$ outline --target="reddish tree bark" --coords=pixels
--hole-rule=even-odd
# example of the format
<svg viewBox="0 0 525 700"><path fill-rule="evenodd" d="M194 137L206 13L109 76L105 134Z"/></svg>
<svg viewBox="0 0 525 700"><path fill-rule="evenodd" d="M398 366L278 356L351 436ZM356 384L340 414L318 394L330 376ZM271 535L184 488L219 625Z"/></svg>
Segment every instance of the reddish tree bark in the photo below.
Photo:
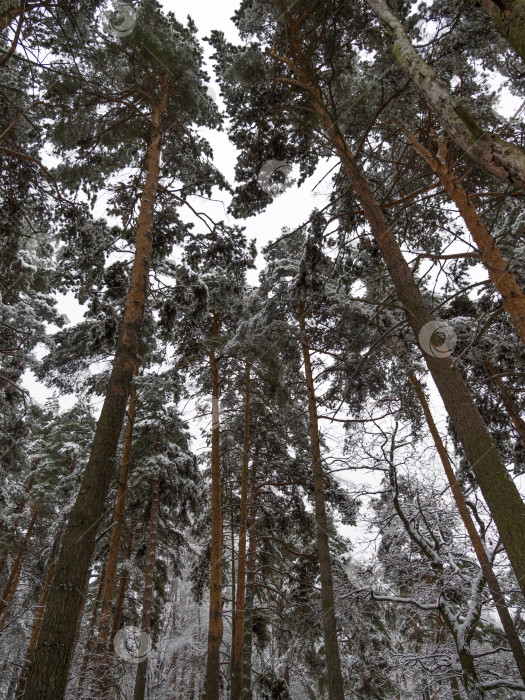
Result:
<svg viewBox="0 0 525 700"><path fill-rule="evenodd" d="M435 156L411 134L406 135L413 149L420 154L438 177L446 192L454 202L470 233L473 240L478 248L481 261L485 267L494 286L500 295L505 309L510 317L522 342L525 344L525 295L521 289L494 239L489 232L460 182L448 167L446 161L447 155L444 142L441 142L439 157Z"/></svg>
<svg viewBox="0 0 525 700"><path fill-rule="evenodd" d="M136 391L133 391L130 398L128 410L128 419L127 424L115 505L113 519L102 601L97 638L95 645L95 655L97 659L96 670L96 680L97 692L101 694L105 685L105 676L108 671L109 656L107 652L108 642L111 629L113 599L116 585L117 569L125 509L125 500L130 467L133 436L133 426L137 400Z"/></svg>
<svg viewBox="0 0 525 700"><path fill-rule="evenodd" d="M84 582L93 556L98 525L102 518L109 488L114 472L114 462L127 404L138 362L141 330L146 301L152 245L153 212L159 183L162 130L161 123L167 100L167 78L164 78L161 94L152 108L150 141L145 183L138 216L134 258L121 331L102 409L97 426L89 460L85 470L80 489L65 531L34 657L25 689L24 700L59 700L64 696L74 645L76 626L82 607Z"/></svg>
<svg viewBox="0 0 525 700"><path fill-rule="evenodd" d="M443 402L498 529L521 589L525 594L525 506L515 485L508 473L506 467L460 372L450 356L437 357L425 351L424 359L442 398ZM344 137L337 126L326 105L311 64L302 53L295 26L291 25L291 40L296 57L293 66L299 80L312 97L313 107L326 134L338 154L349 183L360 202L389 273L399 300L404 308L408 322L417 340L424 326L434 321L385 215L368 182L360 170Z"/></svg>
<svg viewBox="0 0 525 700"><path fill-rule="evenodd" d="M114 638L120 628L124 606L125 599L130 576L128 567L125 566L119 580L116 599L111 632L111 641L106 668L105 683L101 700L108 700L112 683L112 670L114 659L113 648L112 646ZM125 555L124 560L127 565L130 561L132 556L135 530L137 524L137 520L134 516L130 523Z"/></svg>

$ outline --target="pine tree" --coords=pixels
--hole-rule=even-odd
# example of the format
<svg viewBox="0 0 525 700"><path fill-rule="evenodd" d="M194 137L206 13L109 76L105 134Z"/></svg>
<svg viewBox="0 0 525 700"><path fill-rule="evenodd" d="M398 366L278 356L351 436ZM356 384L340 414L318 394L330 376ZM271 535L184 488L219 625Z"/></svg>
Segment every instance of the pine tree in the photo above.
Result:
<svg viewBox="0 0 525 700"><path fill-rule="evenodd" d="M138 154L143 154L146 169L136 227L135 253L121 329L103 408L77 500L69 518L48 599L37 646L25 689L24 698L62 697L65 689L77 622L82 603L82 590L93 553L96 533L113 473L116 450L133 377L138 372L140 333L146 300L150 262L154 245L154 208L161 175L161 153L176 112L177 124L217 123L203 87L199 51L192 28L185 29L172 18L164 18L156 5L146 4L139 8L137 31L127 40L84 46L86 72L78 84L76 71L62 85L57 97L65 113L69 115L65 136L71 138L73 126L83 112L74 100L91 100L97 94L98 112L92 107L87 111L94 116L90 121L83 119L75 141L61 144L80 148L74 167L67 176L94 177L94 185L116 165L115 154L123 151L123 133L133 135L132 146ZM94 170L92 160L89 170L76 170L92 146L98 144L103 130L108 147ZM168 172L181 172L181 154L177 152L181 145L174 140L164 152L163 168ZM141 109L137 112L134 104L128 104L125 96L129 90L138 97ZM199 162L200 153L195 149L193 162ZM93 90L86 89L89 80ZM119 86L115 99L114 88Z"/></svg>
<svg viewBox="0 0 525 700"><path fill-rule="evenodd" d="M268 76L273 72L272 86L276 80L286 90L292 103L308 108L305 119L312 119L314 113L327 145L339 156L344 174L362 209L389 273L399 301L404 307L407 320L416 338L420 337L421 330L434 320L400 248L386 214L381 207L367 178L352 153L347 139L333 112L331 95L326 93L325 76L319 66L320 56L315 37L322 38L327 19L321 9L315 7L299 15L299 7L292 12L284 11L277 20L262 8L258 20L251 12L244 26L242 11L237 16L237 22L245 35L257 35L269 50L265 58L260 45L255 49ZM525 585L525 564L523 558L523 547L520 543L525 507L518 491L511 479L466 384L450 357L437 357L425 352L424 359L439 390L447 411L494 518L522 590ZM227 94L228 104L237 110L231 130L234 139L243 145L245 152L265 146L267 156L276 146L276 131L270 131L273 142L260 133L250 142L244 141L245 125L240 118L237 88ZM240 53L225 45L217 35L213 42L222 54L218 61L225 66L225 56ZM297 159L299 148L281 131L281 141ZM334 60L332 43L323 43L323 51ZM268 47L266 20L272 29L273 44ZM338 41L345 46L352 37L346 38L342 27ZM243 110L242 120L253 122L254 114ZM222 69L222 78L227 86L234 80ZM243 172L243 179L253 184L255 174ZM344 51L341 57L344 70L352 56L346 57ZM272 106L282 99L272 90ZM289 34L290 41L284 39L283 26ZM268 82L264 73L259 80ZM261 99L256 92L254 100ZM280 104L277 114L282 114Z"/></svg>

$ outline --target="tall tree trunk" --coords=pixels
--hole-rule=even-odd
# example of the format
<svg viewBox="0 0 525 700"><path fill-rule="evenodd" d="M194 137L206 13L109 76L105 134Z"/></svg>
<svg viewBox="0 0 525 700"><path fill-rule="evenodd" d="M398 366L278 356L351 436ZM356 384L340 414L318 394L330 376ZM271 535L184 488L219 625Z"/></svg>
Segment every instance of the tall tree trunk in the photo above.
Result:
<svg viewBox="0 0 525 700"><path fill-rule="evenodd" d="M496 27L500 33L508 42L520 57L525 60L525 4L524 0L479 0L474 4L479 4L488 17L495 23Z"/></svg>
<svg viewBox="0 0 525 700"><path fill-rule="evenodd" d="M55 570L55 561L52 561L48 568L42 591L40 596L33 624L32 630L24 663L19 677L17 689L17 695L24 691L25 685L34 654L46 603L50 584Z"/></svg>
<svg viewBox="0 0 525 700"><path fill-rule="evenodd" d="M230 503L230 535L231 557L231 599L232 603L231 614L231 643L230 664L229 673L230 695L232 691L232 683L234 658L233 654L235 637L236 611L236 581L235 558L235 534L234 519L233 496L233 489L231 485L229 497Z"/></svg>
<svg viewBox="0 0 525 700"><path fill-rule="evenodd" d="M452 695L452 700L461 700L461 695L454 669L451 669L448 674L449 683ZM445 626L441 619L439 609L435 614L435 620L438 633L438 644L441 645L445 642ZM434 687L434 693L436 697L436 700L438 700L437 692Z"/></svg>
<svg viewBox="0 0 525 700"><path fill-rule="evenodd" d="M315 388L312 370L309 344L307 335L304 304L300 303L298 307L298 315L306 381L310 424L310 443L311 449L318 550L320 569L323 622L328 692L329 700L344 700L344 687L341 666L336 624L334 594L325 499L323 471L321 456Z"/></svg>
<svg viewBox="0 0 525 700"><path fill-rule="evenodd" d="M104 586L97 638L95 646L95 656L97 660L96 669L96 680L97 694L102 694L105 682L109 657L107 651L109 635L111 630L113 597L115 591L118 561L125 509L125 500L130 467L133 436L133 426L137 400L136 391L133 389L129 403L127 424L114 512Z"/></svg>
<svg viewBox="0 0 525 700"><path fill-rule="evenodd" d="M449 135L460 149L464 150L475 163L506 182L525 188L525 150L521 147L483 130L474 118L460 102L454 98L432 67L427 64L415 50L404 27L390 9L386 0L366 0L380 22L386 29L392 42L391 49L401 68L421 92Z"/></svg>
<svg viewBox="0 0 525 700"><path fill-rule="evenodd" d="M38 516L38 508L34 507L32 513L31 518L26 532L19 548L7 581L4 587L0 601L0 631L5 625L9 611L9 608L14 598L18 585L20 575L26 551L32 532Z"/></svg>
<svg viewBox="0 0 525 700"><path fill-rule="evenodd" d="M111 632L110 636L111 640L110 650L108 650L108 660L106 666L105 684L101 700L108 700L112 683L112 670L114 659L113 648L112 646L114 638L120 628L126 594L130 576L129 569L126 565L120 577L116 599ZM128 564L131 560L133 549L134 535L137 522L135 516L130 523L125 555L125 563Z"/></svg>
<svg viewBox="0 0 525 700"><path fill-rule="evenodd" d="M425 352L424 358L440 394L454 429L460 440L467 458L496 524L522 591L525 593L525 506L515 485L508 473L482 417L460 372L450 356L436 357ZM313 70L302 66L298 76L314 98L314 108L341 161L348 180L360 202L389 273L399 300L404 307L408 322L417 340L423 327L434 320L419 289L384 213L376 199L368 182L361 172L351 153L348 145L331 116L325 104Z"/></svg>
<svg viewBox="0 0 525 700"><path fill-rule="evenodd" d="M521 416L519 408L499 375L500 374L496 366L492 363L490 359L486 358L484 363L487 373L496 386L507 411L519 435L525 450L525 422Z"/></svg>
<svg viewBox="0 0 525 700"><path fill-rule="evenodd" d="M242 700L252 700L252 695L251 681L252 675L253 615L255 595L255 587L257 556L257 503L259 492L256 482L260 447L260 443L256 442L250 477L250 501L248 515L248 533L249 537L248 546L246 580L245 613L244 653L243 666L243 683ZM254 418L254 430L256 434L257 417Z"/></svg>
<svg viewBox="0 0 525 700"><path fill-rule="evenodd" d="M232 679L231 700L240 700L243 680L243 654L245 611L246 585L246 557L248 510L249 465L250 449L250 402L251 380L251 364L246 361L245 388L244 427L243 436L243 452L241 478L241 489L240 512L237 575L237 595L235 613L235 632L232 656Z"/></svg>
<svg viewBox="0 0 525 700"><path fill-rule="evenodd" d="M82 696L84 692L94 645L95 633L95 629L99 612L99 607L101 602L105 575L105 569L103 569L100 576L98 589L93 604L93 608L88 630L85 649L83 658L79 674L79 679L77 689L77 699L81 700Z"/></svg>
<svg viewBox="0 0 525 700"><path fill-rule="evenodd" d="M212 442L211 465L211 533L210 578L210 595L208 645L205 686L205 700L219 700L220 688L220 651L223 633L222 614L222 559L223 537L222 504L221 466L220 453L220 428L219 401L220 385L218 363L213 345L209 350L209 355L212 383ZM212 325L212 337L216 337L219 331L220 323L218 315L214 314Z"/></svg>
<svg viewBox="0 0 525 700"><path fill-rule="evenodd" d="M159 505L159 481L158 478L152 482L149 533L147 554L142 612L141 631L147 635L151 635L151 613L153 604L154 590L154 575L158 537ZM144 700L145 696L147 676L148 660L146 656L137 666L133 700Z"/></svg>
<svg viewBox="0 0 525 700"><path fill-rule="evenodd" d="M167 80L160 101L153 109L151 132L146 178L138 215L135 253L121 331L102 409L98 422L89 460L65 531L34 657L25 689L24 700L63 700L73 649L77 622L82 606L84 582L93 556L98 525L102 517L110 484L114 473L116 452L134 376L137 368L141 330L146 300L152 247L153 214L160 174L160 162L162 131L161 122L167 100Z"/></svg>
<svg viewBox="0 0 525 700"><path fill-rule="evenodd" d="M494 239L489 232L460 182L448 167L446 161L446 145L441 140L439 156L435 156L411 134L406 135L413 149L420 154L438 177L442 185L455 204L469 231L473 240L478 248L481 260L488 271L489 276L494 286L501 296L504 307L511 319L521 340L525 346L525 295L521 289Z"/></svg>
<svg viewBox="0 0 525 700"><path fill-rule="evenodd" d="M422 387L415 375L410 373L409 378L415 389L419 401L421 405L431 434L442 463L457 508L471 541L479 563L492 597L515 661L523 681L525 682L525 653L511 617L498 581L495 575L483 542L476 528L465 501L446 450L436 426Z"/></svg>

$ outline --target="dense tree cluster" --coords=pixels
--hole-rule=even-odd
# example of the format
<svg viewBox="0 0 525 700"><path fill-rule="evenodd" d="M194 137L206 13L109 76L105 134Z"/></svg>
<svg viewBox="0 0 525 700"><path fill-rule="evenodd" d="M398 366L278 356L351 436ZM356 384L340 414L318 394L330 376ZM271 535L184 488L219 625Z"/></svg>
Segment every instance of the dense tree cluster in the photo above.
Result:
<svg viewBox="0 0 525 700"><path fill-rule="evenodd" d="M501 115L500 96L521 97L525 64L525 10L522 0L428 0L239 0L233 20L240 40L231 43L218 28L205 40L213 56L208 67L194 20L181 21L154 0L102 4L88 0L8 0L0 6L0 692L5 700L345 700L512 700L525 695L525 216L525 125L521 106L510 119ZM264 247L249 239L245 223L313 176L322 181L327 195L294 229L277 225ZM214 164L209 134L224 130L236 152L235 181L230 183ZM50 392L44 403L26 389L28 376ZM220 100L209 90L209 67L220 85ZM216 199L224 204L223 221L211 214ZM79 309L76 319L62 313L66 305Z"/></svg>

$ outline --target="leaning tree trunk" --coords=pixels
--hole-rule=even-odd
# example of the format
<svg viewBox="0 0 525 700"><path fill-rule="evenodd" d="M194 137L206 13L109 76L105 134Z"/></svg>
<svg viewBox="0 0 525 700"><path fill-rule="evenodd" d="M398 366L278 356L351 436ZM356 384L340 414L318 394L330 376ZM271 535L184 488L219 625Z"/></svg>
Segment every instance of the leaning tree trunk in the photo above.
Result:
<svg viewBox="0 0 525 700"><path fill-rule="evenodd" d="M413 149L420 154L438 177L442 185L455 204L469 231L474 242L478 248L481 261L486 268L494 286L501 296L504 307L510 317L523 344L525 345L525 295L516 280L493 237L492 237L460 182L447 166L445 144L441 141L439 156L435 156L411 134L406 135Z"/></svg>
<svg viewBox="0 0 525 700"><path fill-rule="evenodd" d="M81 700L84 692L92 658L92 654L94 643L94 639L95 629L99 613L99 607L101 602L105 575L105 570L102 570L100 577L99 584L93 604L93 608L87 635L85 648L80 670L76 696L77 700Z"/></svg>
<svg viewBox="0 0 525 700"><path fill-rule="evenodd" d="M415 50L404 27L391 10L385 0L366 0L380 22L386 29L392 42L391 49L401 68L421 92L449 135L460 149L464 150L475 163L506 182L525 188L525 149L484 130L462 104L454 98L432 67L425 62Z"/></svg>
<svg viewBox="0 0 525 700"><path fill-rule="evenodd" d="M498 581L496 577L484 545L471 516L449 459L448 454L439 434L427 401L420 383L414 374L410 373L409 378L414 387L443 466L458 511L469 536L482 571L488 586L515 661L523 681L525 682L525 654Z"/></svg>
<svg viewBox="0 0 525 700"><path fill-rule="evenodd" d="M454 429L459 439L498 529L521 589L525 594L525 505L501 458L486 425L460 372L448 353L439 358L425 351L424 358L442 399ZM423 328L434 321L385 215L368 182L361 172L346 141L336 125L326 106L314 73L310 67L302 65L298 77L314 98L314 108L340 159L348 180L361 204L390 276L399 300L404 307L407 320L417 340Z"/></svg>
<svg viewBox="0 0 525 700"><path fill-rule="evenodd" d="M136 249L125 306L122 326L104 402L97 426L89 460L64 535L33 661L27 682L23 700L61 700L64 696L74 645L77 622L82 606L84 582L93 556L98 525L103 517L106 500L115 467L115 458L127 404L138 362L140 337L146 301L152 245L153 212L159 183L162 130L161 123L167 100L167 88L152 113L152 126L146 177L137 224Z"/></svg>
<svg viewBox="0 0 525 700"><path fill-rule="evenodd" d="M524 0L478 0L475 4L480 5L487 16L495 23L496 27L500 33L508 42L520 57L525 60L525 4Z"/></svg>
<svg viewBox="0 0 525 700"><path fill-rule="evenodd" d="M151 633L151 615L153 603L154 589L154 574L158 536L159 506L159 481L158 478L152 482L149 533L146 564L141 627L141 632L150 635ZM133 700L144 700L146 689L148 662L147 656L138 663L134 691Z"/></svg>
<svg viewBox="0 0 525 700"><path fill-rule="evenodd" d="M219 395L220 385L218 363L213 345L209 353L212 384L212 442L211 465L211 537L209 622L205 688L205 700L219 700L220 690L220 651L223 633L222 614L222 548L223 544L222 495L220 452L220 432ZM212 329L212 338L218 335L220 322L218 316L214 313Z"/></svg>
<svg viewBox="0 0 525 700"><path fill-rule="evenodd" d="M129 403L127 424L115 505L106 571L99 623L94 655L97 661L95 673L96 681L97 695L102 695L106 682L105 676L108 672L108 665L109 657L107 653L108 642L112 620L112 606L116 583L118 561L125 509L125 501L131 458L133 435L133 426L137 401L136 391L133 389Z"/></svg>
<svg viewBox="0 0 525 700"><path fill-rule="evenodd" d="M123 571L120 577L117 592L110 639L111 639L110 649L108 649L108 658L106 666L105 683L102 695L100 700L108 700L112 685L112 670L115 657L112 644L116 634L120 629L127 589L130 576L129 566L125 566ZM133 551L134 534L138 519L134 517L129 526L129 530L124 560L126 564L130 563Z"/></svg>
<svg viewBox="0 0 525 700"><path fill-rule="evenodd" d="M450 632L456 647L457 656L461 669L461 679L469 700L483 700L485 696L485 690L479 679L470 647L470 641L473 633L476 620L476 616L470 616L470 625L459 634L458 618L454 609L446 597L438 595L439 604L437 609L443 622ZM394 461L394 452L393 445L397 428L391 442L389 465L389 478L392 494L392 500L394 508L405 529L408 536L420 551L422 558L426 557L436 573L442 573L444 565L438 551L433 545L431 540L426 540L413 525L414 521L403 510L399 497L399 491L396 468ZM476 585L476 589L473 594L478 601L481 594L480 586ZM481 576L476 584L484 584L484 580ZM382 598L372 594L373 598L380 600Z"/></svg>
<svg viewBox="0 0 525 700"><path fill-rule="evenodd" d="M246 557L248 510L249 463L250 451L250 401L251 379L251 367L248 361L246 365L245 388L244 427L243 438L243 453L241 479L241 493L237 575L237 594L235 612L235 626L232 659L232 675L231 700L240 700L241 696L243 679L243 654L246 587Z"/></svg>
<svg viewBox="0 0 525 700"><path fill-rule="evenodd" d="M311 449L318 551L321 577L322 618L325 650L328 692L329 700L344 700L344 689L338 641L334 594L324 487L324 482L321 456L315 388L311 363L310 350L306 328L304 304L300 303L298 307L298 315L300 331L300 337L303 355L307 390L310 426L310 445Z"/></svg>
<svg viewBox="0 0 525 700"><path fill-rule="evenodd" d="M28 528L20 546L13 564L10 574L4 587L0 601L0 631L5 625L9 611L10 606L14 598L18 585L20 575L26 551L32 532L38 516L38 508L34 506Z"/></svg>

